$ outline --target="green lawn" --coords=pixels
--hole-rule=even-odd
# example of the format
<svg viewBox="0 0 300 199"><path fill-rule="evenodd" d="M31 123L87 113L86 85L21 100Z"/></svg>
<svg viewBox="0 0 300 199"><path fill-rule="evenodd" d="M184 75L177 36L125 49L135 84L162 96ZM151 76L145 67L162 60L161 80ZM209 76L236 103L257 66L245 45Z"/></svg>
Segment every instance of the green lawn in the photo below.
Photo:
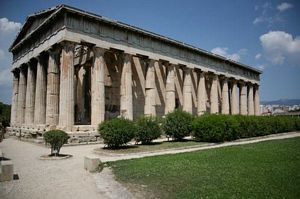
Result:
<svg viewBox="0 0 300 199"><path fill-rule="evenodd" d="M143 191L146 198L300 198L300 138L291 138L282 140L270 141L240 146L236 146L172 155L167 155L137 159L113 162L109 163L117 179L127 186L134 192L138 193Z"/></svg>
<svg viewBox="0 0 300 199"><path fill-rule="evenodd" d="M162 150L166 149L183 148L191 147L196 146L200 146L208 143L193 141L195 140L185 140L181 141L170 141L154 142L150 143L152 144L144 145L140 144L136 145L130 145L122 147L121 147L118 149L99 148L95 149L98 153L111 153L124 154L142 152L146 152Z"/></svg>

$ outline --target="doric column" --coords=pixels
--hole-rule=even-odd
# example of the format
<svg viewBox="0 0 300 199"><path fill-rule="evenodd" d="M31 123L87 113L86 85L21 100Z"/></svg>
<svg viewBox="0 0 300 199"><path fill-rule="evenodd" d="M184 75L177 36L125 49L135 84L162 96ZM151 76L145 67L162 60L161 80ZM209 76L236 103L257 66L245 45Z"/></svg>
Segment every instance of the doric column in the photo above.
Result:
<svg viewBox="0 0 300 199"><path fill-rule="evenodd" d="M174 65L170 64L167 67L168 73L167 71L166 86L166 94L165 99L166 97L165 110L165 114L169 114L167 113L172 112L175 110L175 69Z"/></svg>
<svg viewBox="0 0 300 199"><path fill-rule="evenodd" d="M59 63L60 55L60 50L61 49L57 48L55 49L51 49L48 51L49 55L48 65L47 74L47 91L46 102L47 100L46 107L46 125L53 126L54 126L58 125L59 115L59 91L60 85L59 81L60 77Z"/></svg>
<svg viewBox="0 0 300 199"><path fill-rule="evenodd" d="M219 108L218 101L218 76L214 74L212 78L213 78L212 81L210 95L210 109L211 107L210 113L214 114L215 113L219 113L218 108L219 110L218 106Z"/></svg>
<svg viewBox="0 0 300 199"><path fill-rule="evenodd" d="M46 90L47 78L45 62L45 57L41 55L38 57L37 58L37 65L36 84L35 100L34 115L34 124L45 124L46 114Z"/></svg>
<svg viewBox="0 0 300 199"><path fill-rule="evenodd" d="M260 111L260 101L259 90L259 86L257 85L253 88L255 88L254 93L254 111L255 115L259 115L261 114Z"/></svg>
<svg viewBox="0 0 300 199"><path fill-rule="evenodd" d="M247 98L248 104L247 102L248 108L248 115L254 115L254 103L253 92L253 88L252 84L249 84L248 87L248 93Z"/></svg>
<svg viewBox="0 0 300 199"><path fill-rule="evenodd" d="M65 129L67 130L71 130L73 125L74 125L74 52L75 44L67 41L62 43L62 49L60 63L60 81L59 104L59 128Z"/></svg>
<svg viewBox="0 0 300 199"><path fill-rule="evenodd" d="M243 115L247 115L247 87L245 83L243 82L241 82L240 85L240 99L239 97L240 101L240 114Z"/></svg>
<svg viewBox="0 0 300 199"><path fill-rule="evenodd" d="M17 69L13 70L13 90L12 97L11 114L11 126L16 126L14 125L18 124L17 116L18 114L18 98L19 82L19 72L21 72Z"/></svg>
<svg viewBox="0 0 300 199"><path fill-rule="evenodd" d="M231 108L231 113L232 115L237 114L239 114L239 108L238 99L237 88L237 84L236 80L233 80L232 82L231 97L231 104L230 102Z"/></svg>
<svg viewBox="0 0 300 199"><path fill-rule="evenodd" d="M183 110L187 112L192 113L193 109L192 102L192 84L191 75L192 69L190 68L185 68L184 76L183 93Z"/></svg>
<svg viewBox="0 0 300 199"><path fill-rule="evenodd" d="M124 54L123 57L123 65L121 77L121 104L120 102L121 116L122 116L128 119L133 119L133 108L132 89L132 72L131 59L131 55L127 54Z"/></svg>
<svg viewBox="0 0 300 199"><path fill-rule="evenodd" d="M145 95L145 101L144 114L146 115L150 115L155 116L156 114L156 109L155 104L156 106L156 99L155 101L156 95L156 90L155 79L155 72L154 63L157 61L153 60L150 60L149 62L148 69L146 75Z"/></svg>
<svg viewBox="0 0 300 199"><path fill-rule="evenodd" d="M227 78L224 78L222 84L223 82L222 91L222 106L221 110L222 108L221 113L224 114L229 114L229 97L228 86L228 82Z"/></svg>
<svg viewBox="0 0 300 199"><path fill-rule="evenodd" d="M26 79L27 67L23 65L23 66L20 67L19 87L18 96L18 114L17 112L18 123L19 125L23 125L25 120L25 115L26 97L26 86L27 84Z"/></svg>
<svg viewBox="0 0 300 199"><path fill-rule="evenodd" d="M26 106L25 111L26 109L25 116L25 124L33 124L34 122L34 115L35 101L35 97L36 79L35 68L35 64L32 60L30 63L28 63L27 83L26 98Z"/></svg>
<svg viewBox="0 0 300 199"><path fill-rule="evenodd" d="M201 115L205 113L206 111L207 94L206 89L205 77L205 73L203 72L201 72L199 78L199 80L197 94L198 101L197 108L198 115Z"/></svg>
<svg viewBox="0 0 300 199"><path fill-rule="evenodd" d="M91 124L93 125L97 125L103 121L105 120L105 86L104 82L105 72L105 63L104 56L105 50L101 48L97 47L93 47L94 55L94 63L92 67L91 86L91 93L92 91L91 98Z"/></svg>

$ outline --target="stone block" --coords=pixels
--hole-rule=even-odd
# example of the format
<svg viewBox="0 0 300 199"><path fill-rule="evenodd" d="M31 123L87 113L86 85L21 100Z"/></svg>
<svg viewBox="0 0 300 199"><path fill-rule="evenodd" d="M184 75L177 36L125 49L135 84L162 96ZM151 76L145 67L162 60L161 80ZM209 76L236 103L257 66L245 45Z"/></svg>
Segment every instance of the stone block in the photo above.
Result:
<svg viewBox="0 0 300 199"><path fill-rule="evenodd" d="M86 156L84 158L84 169L88 170L90 172L95 172L101 170L102 166L102 163L98 157Z"/></svg>
<svg viewBox="0 0 300 199"><path fill-rule="evenodd" d="M0 182L6 181L10 181L13 180L13 165L12 161L7 160L5 161L1 161L0 164L0 171L1 169L0 176Z"/></svg>

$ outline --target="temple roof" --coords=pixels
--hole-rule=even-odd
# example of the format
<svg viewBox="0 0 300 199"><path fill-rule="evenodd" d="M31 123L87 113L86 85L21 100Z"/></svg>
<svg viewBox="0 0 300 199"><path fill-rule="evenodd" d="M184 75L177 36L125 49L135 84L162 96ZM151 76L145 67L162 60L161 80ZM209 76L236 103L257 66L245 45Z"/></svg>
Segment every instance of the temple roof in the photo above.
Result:
<svg viewBox="0 0 300 199"><path fill-rule="evenodd" d="M9 49L12 53L16 47L20 46L23 42L31 37L33 32L34 32L47 24L53 17L59 13L64 12L69 12L77 14L115 26L145 35L175 45L204 54L213 58L225 61L242 67L260 74L263 72L257 69L241 63L227 58L210 52L205 50L173 39L159 34L155 33L121 22L114 20L92 13L76 8L66 5L62 4L57 6L29 15L26 19L24 24Z"/></svg>

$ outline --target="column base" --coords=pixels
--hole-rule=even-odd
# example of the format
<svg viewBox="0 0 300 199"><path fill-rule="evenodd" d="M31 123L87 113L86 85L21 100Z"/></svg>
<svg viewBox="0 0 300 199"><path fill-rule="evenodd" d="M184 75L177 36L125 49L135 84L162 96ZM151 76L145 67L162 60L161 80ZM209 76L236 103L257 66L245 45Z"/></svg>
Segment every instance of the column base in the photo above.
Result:
<svg viewBox="0 0 300 199"><path fill-rule="evenodd" d="M57 126L37 125L21 125L23 126L18 126L8 127L7 126L6 131L9 136L14 136L22 140L37 143L43 143L44 145L43 135L46 131L50 130L57 129L63 130L65 128ZM102 139L101 139L99 134L97 131L97 126L93 125L74 125L71 131L66 131L67 134L68 132L69 137L68 142L66 145L89 144L103 143Z"/></svg>

